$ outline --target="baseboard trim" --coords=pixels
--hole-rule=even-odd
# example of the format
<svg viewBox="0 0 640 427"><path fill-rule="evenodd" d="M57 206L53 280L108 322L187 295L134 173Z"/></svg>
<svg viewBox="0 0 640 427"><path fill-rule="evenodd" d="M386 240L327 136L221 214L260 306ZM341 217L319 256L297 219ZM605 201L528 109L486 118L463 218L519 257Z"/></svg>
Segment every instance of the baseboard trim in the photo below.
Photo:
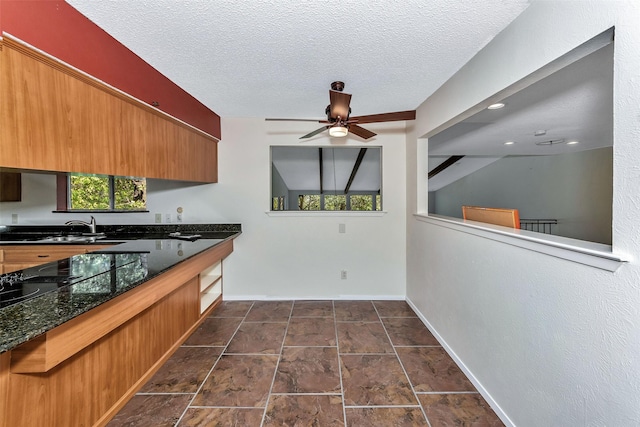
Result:
<svg viewBox="0 0 640 427"><path fill-rule="evenodd" d="M315 297L293 297L289 296L285 297L262 295L231 295L223 294L223 300L228 301L281 301L308 300L312 301L335 300L353 301L368 300L405 300L405 295L343 295L328 297L324 295Z"/></svg>
<svg viewBox="0 0 640 427"><path fill-rule="evenodd" d="M480 382L473 374L443 338L419 310L413 302L407 297L406 301L411 307L420 319L434 336L440 344L469 379L496 414L507 427L516 427L515 425Z"/></svg>

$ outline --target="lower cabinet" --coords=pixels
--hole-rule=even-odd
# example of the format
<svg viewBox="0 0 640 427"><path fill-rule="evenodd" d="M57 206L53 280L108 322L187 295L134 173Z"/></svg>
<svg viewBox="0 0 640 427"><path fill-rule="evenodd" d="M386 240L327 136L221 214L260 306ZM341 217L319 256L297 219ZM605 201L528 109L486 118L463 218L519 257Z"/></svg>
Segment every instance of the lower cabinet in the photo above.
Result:
<svg viewBox="0 0 640 427"><path fill-rule="evenodd" d="M82 254L104 248L111 245L4 245L0 247L0 253L4 254L0 258L0 264L2 264L2 273L8 273L46 263L68 258L74 255Z"/></svg>
<svg viewBox="0 0 640 427"><path fill-rule="evenodd" d="M197 328L221 301L222 259L233 251L233 241L229 240L199 254L141 285L9 351L0 353L0 427L37 426L104 426L153 375L172 354Z"/></svg>

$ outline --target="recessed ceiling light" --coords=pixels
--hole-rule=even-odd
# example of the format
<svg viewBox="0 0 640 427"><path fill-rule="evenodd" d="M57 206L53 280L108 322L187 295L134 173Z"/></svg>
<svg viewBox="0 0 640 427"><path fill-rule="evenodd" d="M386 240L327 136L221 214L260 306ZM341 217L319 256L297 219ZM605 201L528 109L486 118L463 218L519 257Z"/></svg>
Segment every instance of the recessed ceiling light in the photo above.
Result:
<svg viewBox="0 0 640 427"><path fill-rule="evenodd" d="M514 145L515 143L515 141L508 141L503 143L505 144L503 145Z"/></svg>
<svg viewBox="0 0 640 427"><path fill-rule="evenodd" d="M565 144L570 145L574 145L579 144L579 141L573 140L569 141Z"/></svg>
<svg viewBox="0 0 640 427"><path fill-rule="evenodd" d="M540 129L542 130L537 130L534 132L534 136L542 136L546 135L546 130L544 130Z"/></svg>
<svg viewBox="0 0 640 427"><path fill-rule="evenodd" d="M500 109L504 107L506 105L503 103L497 102L499 103L495 103L488 106L487 108L491 110Z"/></svg>

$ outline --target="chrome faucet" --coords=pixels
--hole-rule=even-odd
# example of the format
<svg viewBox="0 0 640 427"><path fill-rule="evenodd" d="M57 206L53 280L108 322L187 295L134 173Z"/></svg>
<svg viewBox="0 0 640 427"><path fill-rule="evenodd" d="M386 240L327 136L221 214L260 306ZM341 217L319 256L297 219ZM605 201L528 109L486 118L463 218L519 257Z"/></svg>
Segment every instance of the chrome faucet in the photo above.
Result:
<svg viewBox="0 0 640 427"><path fill-rule="evenodd" d="M94 217L95 216L90 216L91 219L89 223L84 221L78 220L71 220L66 222L65 225L84 225L89 227L90 231L90 233L95 234L96 234L96 221Z"/></svg>

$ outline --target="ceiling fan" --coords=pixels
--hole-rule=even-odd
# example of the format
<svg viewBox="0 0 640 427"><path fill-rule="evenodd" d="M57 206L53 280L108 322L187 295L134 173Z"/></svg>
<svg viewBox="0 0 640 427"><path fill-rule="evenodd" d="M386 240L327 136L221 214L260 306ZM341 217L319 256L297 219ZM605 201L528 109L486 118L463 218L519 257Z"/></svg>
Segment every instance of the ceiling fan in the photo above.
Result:
<svg viewBox="0 0 640 427"><path fill-rule="evenodd" d="M415 120L415 110L377 114L362 116L350 117L351 111L350 102L352 95L343 92L345 84L339 81L331 83L330 98L330 103L326 108L325 113L327 117L326 120L298 119L267 118L266 121L307 121L325 124L323 126L299 138L301 139L310 138L328 129L331 136L336 137L344 137L350 132L366 140L377 134L360 126L359 124L395 121Z"/></svg>

